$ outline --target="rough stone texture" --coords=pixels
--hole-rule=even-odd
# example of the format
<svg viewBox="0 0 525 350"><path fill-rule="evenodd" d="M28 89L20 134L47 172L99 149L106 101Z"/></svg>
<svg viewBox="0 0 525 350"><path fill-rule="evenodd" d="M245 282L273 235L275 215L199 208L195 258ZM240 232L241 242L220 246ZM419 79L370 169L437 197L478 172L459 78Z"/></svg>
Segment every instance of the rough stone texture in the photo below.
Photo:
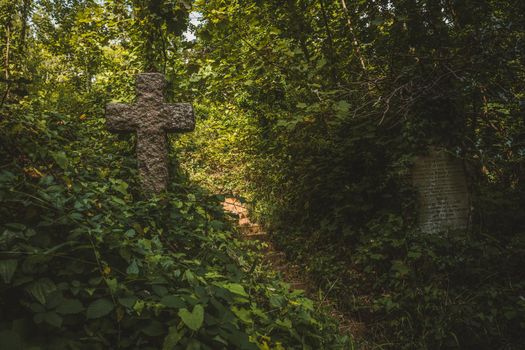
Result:
<svg viewBox="0 0 525 350"><path fill-rule="evenodd" d="M157 194L163 191L167 188L169 176L168 171L168 163L167 132L185 132L193 130L195 126L195 120L192 105L187 103L173 104L164 103L164 91L166 83L163 75L158 73L143 73L136 76L136 91L137 97L135 103L131 105L119 103L109 103L106 108L106 117L108 130L115 133L124 133L137 132L137 144L136 148L140 178L142 182L142 189L146 195Z"/></svg>
<svg viewBox="0 0 525 350"><path fill-rule="evenodd" d="M447 154L441 151L432 151L428 156L420 157L416 160L412 173L413 185L418 189L419 215L419 224L422 231L428 233L437 233L449 230L458 230L467 228L469 216L469 196L464 168L462 161Z"/></svg>

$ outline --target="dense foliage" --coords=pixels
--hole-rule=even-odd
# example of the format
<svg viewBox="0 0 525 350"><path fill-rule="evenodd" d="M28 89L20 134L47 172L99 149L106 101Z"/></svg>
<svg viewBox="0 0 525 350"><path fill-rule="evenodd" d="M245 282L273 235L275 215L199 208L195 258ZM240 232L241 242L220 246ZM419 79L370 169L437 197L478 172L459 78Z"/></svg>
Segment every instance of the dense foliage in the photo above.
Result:
<svg viewBox="0 0 525 350"><path fill-rule="evenodd" d="M525 341L525 202L524 175L525 2L517 0L360 0L227 0L185 1L1 0L0 50L2 54L0 86L0 338L20 347L41 346L47 341L52 347L229 348L342 348L347 340L336 335L332 323L319 314L310 301L266 273L246 244L238 241L218 205L217 194L234 193L250 200L260 221L270 230L274 239L349 316L367 326L362 341L369 347L396 349L519 349ZM193 101L198 117L196 131L173 141L177 161L170 193L150 201L140 201L131 136L112 137L103 131L103 107L111 99L131 101L132 75L145 69L166 73L171 101ZM414 158L433 148L440 148L465 161L470 186L472 209L469 231L429 235L418 231L415 192L408 179ZM196 35L196 40L184 38L188 30Z"/></svg>
<svg viewBox="0 0 525 350"><path fill-rule="evenodd" d="M173 181L167 194L147 200L140 195L133 135L115 136L105 132L104 106L112 98L129 101L133 98L133 74L151 65L166 64L168 58L183 66L183 57L175 48L183 42L179 35L186 28L188 4L99 2L87 1L3 2L1 7L4 56L0 128L0 349L289 349L350 348L349 338L337 335L336 326L300 291L293 291L262 263L257 244L242 242L220 205L221 198L189 182L176 163L171 165Z"/></svg>
<svg viewBox="0 0 525 350"><path fill-rule="evenodd" d="M256 255L250 254L250 246L237 240L222 211L218 199L189 184L181 177L171 189L170 195L145 202L138 200L136 165L128 142L112 142L102 130L101 118L75 118L58 114L34 115L26 114L2 123L2 157L7 160L0 173L1 224L2 229L0 258L1 300L0 346L4 349L103 349L114 348L167 349L183 348L200 349L234 348L249 349L283 347L316 348L327 345L338 347L330 325L316 318L312 302L298 292L289 293L287 286L264 271Z"/></svg>
<svg viewBox="0 0 525 350"><path fill-rule="evenodd" d="M525 31L524 2L503 0L463 1L326 1L215 1L199 1L197 9L203 16L191 56L191 88L200 94L203 119L195 137L186 138L184 148L196 152L182 163L196 179L214 188L233 190L252 199L262 221L271 229L277 242L352 316L367 324L366 340L388 348L520 348L524 341L525 316L523 263L525 259L524 134ZM417 207L409 175L414 158L432 148L440 148L466 161L473 208L469 232L451 232L428 237L417 230Z"/></svg>

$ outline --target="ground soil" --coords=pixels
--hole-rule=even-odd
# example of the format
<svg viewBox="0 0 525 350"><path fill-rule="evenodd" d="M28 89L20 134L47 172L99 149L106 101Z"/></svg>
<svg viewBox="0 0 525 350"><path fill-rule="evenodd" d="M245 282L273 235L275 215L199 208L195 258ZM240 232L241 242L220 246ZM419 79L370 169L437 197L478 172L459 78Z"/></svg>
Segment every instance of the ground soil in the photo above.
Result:
<svg viewBox="0 0 525 350"><path fill-rule="evenodd" d="M264 259L268 266L269 266L281 275L284 281L290 284L290 288L296 290L304 290L306 295L317 303L318 308L323 308L329 312L332 317L338 321L340 333L349 334L355 339L362 338L365 332L365 327L363 323L354 320L351 316L340 311L335 304L326 296L319 292L319 288L313 283L299 266L291 262L287 259L286 254L278 249L272 242L270 234L266 232L262 226L251 221L249 215L249 205L235 198L226 198L222 204L225 211L231 213L236 218L239 229L244 239L257 240L265 243L265 248L261 251L264 255Z"/></svg>

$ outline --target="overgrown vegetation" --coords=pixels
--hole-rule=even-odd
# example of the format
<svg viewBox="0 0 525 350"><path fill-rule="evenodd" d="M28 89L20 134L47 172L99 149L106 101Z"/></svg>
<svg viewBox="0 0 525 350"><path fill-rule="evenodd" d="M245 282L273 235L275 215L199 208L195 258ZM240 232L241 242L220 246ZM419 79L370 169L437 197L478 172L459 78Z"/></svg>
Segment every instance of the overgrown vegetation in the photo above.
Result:
<svg viewBox="0 0 525 350"><path fill-rule="evenodd" d="M6 348L114 348L327 348L350 347L348 339L336 335L334 325L297 291L292 293L258 264L258 257L237 239L218 205L217 194L234 193L251 200L258 218L271 232L274 239L350 317L366 324L363 347L393 349L520 349L525 341L525 234L524 153L525 3L517 0L443 1L396 1L296 0L118 1L21 0L1 2L0 48L3 52L0 114L0 339ZM147 202L139 198L132 136L112 136L103 131L103 107L111 99L131 101L135 72L155 70L166 74L172 101L193 101L197 114L197 131L173 141L177 163L171 167L175 176L169 194ZM409 178L413 158L436 146L464 160L467 166L473 209L469 231L427 235L417 229L417 206ZM196 34L196 40L183 39L188 28ZM199 22L188 24L189 13Z"/></svg>
<svg viewBox="0 0 525 350"><path fill-rule="evenodd" d="M214 1L199 2L203 18L195 45L190 73L194 91L202 93L203 117L195 137L186 137L186 147L196 152L182 163L195 179L237 191L253 200L260 219L273 232L275 241L350 315L366 324L368 345L383 348L426 348L521 349L525 324L522 265L525 257L523 168L524 142L523 106L525 21L518 13L524 10L522 2L501 0L468 2L448 1L243 1ZM470 231L429 236L417 231L417 208L409 170L415 157L424 154L429 147L444 149L466 162L473 206ZM220 156L228 149L233 157Z"/></svg>
<svg viewBox="0 0 525 350"><path fill-rule="evenodd" d="M27 109L23 115L11 115L2 125L2 158L12 160L3 164L0 174L1 224L2 229L0 270L2 298L0 304L1 319L0 346L6 349L106 349L113 348L170 349L181 348L206 349L229 348L249 349L290 347L343 347L345 340L331 335L335 326L319 318L311 302L299 292L289 292L288 287L265 271L248 245L240 242L225 218L217 198L206 193L179 177L167 196L144 202L139 200L136 166L130 142L115 142L104 132L100 117L75 118L58 114L32 115Z"/></svg>
<svg viewBox="0 0 525 350"><path fill-rule="evenodd" d="M183 57L173 47L182 43L180 35L185 28L188 8L182 3L172 3L168 9L162 4L140 4L113 2L2 2L4 56L0 135L0 349L285 349L351 348L349 337L337 335L337 327L300 291L293 291L262 265L255 245L242 242L220 207L221 198L189 182L176 163L172 165L173 180L169 193L147 201L140 195L133 136L112 136L104 130L104 106L112 98L130 101L133 97L133 74L167 58L183 66ZM171 45L160 52L156 44L169 41Z"/></svg>

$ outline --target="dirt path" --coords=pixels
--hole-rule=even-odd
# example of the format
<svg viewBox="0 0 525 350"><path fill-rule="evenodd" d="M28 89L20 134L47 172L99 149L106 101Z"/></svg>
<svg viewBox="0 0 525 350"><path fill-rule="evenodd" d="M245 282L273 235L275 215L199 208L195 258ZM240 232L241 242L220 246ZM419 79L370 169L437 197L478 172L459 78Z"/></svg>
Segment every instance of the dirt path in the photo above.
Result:
<svg viewBox="0 0 525 350"><path fill-rule="evenodd" d="M341 333L351 334L356 340L363 337L365 330L364 324L353 320L350 316L343 313L337 309L335 304L326 295L323 297L318 293L319 289L315 285L298 266L288 261L285 253L277 249L271 241L270 236L260 225L251 221L249 217L249 210L247 205L242 203L237 198L226 198L224 202L222 203L224 210L238 217L238 225L242 234L245 239L262 241L266 243L267 247L263 252L265 261L271 268L280 273L284 280L291 285L291 289L298 290L304 290L306 295L317 303L319 307L327 309L333 318L339 322L339 329Z"/></svg>

